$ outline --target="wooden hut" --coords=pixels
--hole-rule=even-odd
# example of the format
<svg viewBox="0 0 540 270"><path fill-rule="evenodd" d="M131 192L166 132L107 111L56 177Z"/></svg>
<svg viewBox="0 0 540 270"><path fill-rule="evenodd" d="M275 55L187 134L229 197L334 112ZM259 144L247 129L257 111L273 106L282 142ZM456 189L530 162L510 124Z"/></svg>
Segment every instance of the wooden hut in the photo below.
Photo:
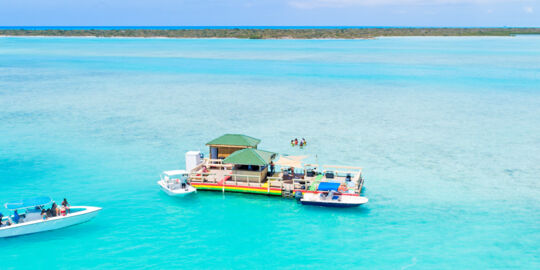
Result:
<svg viewBox="0 0 540 270"><path fill-rule="evenodd" d="M268 166L271 160L272 160L276 157L276 153L251 148L247 148L235 152L223 160L224 164L233 164L233 173L234 181L238 181L256 183L260 183L266 178L268 171Z"/></svg>
<svg viewBox="0 0 540 270"><path fill-rule="evenodd" d="M210 159L224 159L230 156L231 154L236 152L236 151L248 148L256 149L258 144L260 143L260 140L246 135L240 134L225 134L207 143L206 145L209 146Z"/></svg>

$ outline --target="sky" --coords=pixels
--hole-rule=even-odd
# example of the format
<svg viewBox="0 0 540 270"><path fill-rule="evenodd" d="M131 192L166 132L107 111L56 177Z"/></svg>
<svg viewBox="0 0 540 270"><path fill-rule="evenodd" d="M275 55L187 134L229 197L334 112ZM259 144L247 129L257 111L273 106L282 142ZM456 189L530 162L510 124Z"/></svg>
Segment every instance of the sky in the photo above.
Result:
<svg viewBox="0 0 540 270"><path fill-rule="evenodd" d="M475 27L540 27L540 0L107 0L0 0L0 26L352 26Z"/></svg>

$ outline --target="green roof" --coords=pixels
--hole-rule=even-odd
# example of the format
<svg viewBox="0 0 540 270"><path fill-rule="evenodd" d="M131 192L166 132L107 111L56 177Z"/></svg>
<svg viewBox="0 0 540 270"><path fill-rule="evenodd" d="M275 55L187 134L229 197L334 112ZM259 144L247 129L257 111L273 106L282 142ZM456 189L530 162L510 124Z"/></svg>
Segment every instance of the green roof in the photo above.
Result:
<svg viewBox="0 0 540 270"><path fill-rule="evenodd" d="M228 164L251 165L264 166L268 164L274 158L276 154L272 152L261 150L251 148L247 148L235 152L223 160L223 163Z"/></svg>
<svg viewBox="0 0 540 270"><path fill-rule="evenodd" d="M256 147L260 142L260 140L246 135L238 134L225 134L207 143L206 145L226 145L239 146Z"/></svg>

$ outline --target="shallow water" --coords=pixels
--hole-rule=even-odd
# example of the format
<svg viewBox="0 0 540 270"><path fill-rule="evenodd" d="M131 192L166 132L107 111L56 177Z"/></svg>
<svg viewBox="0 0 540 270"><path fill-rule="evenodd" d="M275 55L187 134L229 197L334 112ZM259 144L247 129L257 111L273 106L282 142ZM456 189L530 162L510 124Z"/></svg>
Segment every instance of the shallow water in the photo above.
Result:
<svg viewBox="0 0 540 270"><path fill-rule="evenodd" d="M0 240L0 260L4 268L288 268L439 269L540 268L540 36L481 38L384 38L373 40L244 40L49 38L0 38L0 201L47 194L59 201L66 196L73 205L93 205L105 208L92 222L51 232ZM299 206L292 200L255 195L203 192L185 199L173 199L160 192L156 184L160 171L184 167L184 153L189 150L207 151L204 143L224 133L243 133L262 139L260 148L283 153L317 155L319 163L363 166L366 179L364 194L371 202L357 209L332 209ZM292 149L288 143L292 137L305 137L310 143L305 150Z"/></svg>

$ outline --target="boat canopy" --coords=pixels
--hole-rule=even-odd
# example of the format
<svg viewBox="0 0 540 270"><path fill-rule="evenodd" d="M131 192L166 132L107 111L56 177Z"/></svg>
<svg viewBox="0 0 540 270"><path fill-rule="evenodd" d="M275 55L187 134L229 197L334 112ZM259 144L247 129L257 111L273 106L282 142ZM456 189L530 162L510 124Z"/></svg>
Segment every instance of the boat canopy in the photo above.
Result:
<svg viewBox="0 0 540 270"><path fill-rule="evenodd" d="M282 155L275 164L278 165L285 167L296 167L294 168L302 167L302 160L308 157L306 156L286 156Z"/></svg>
<svg viewBox="0 0 540 270"><path fill-rule="evenodd" d="M187 174L188 173L184 170L173 170L169 171L164 171L163 174L168 176L179 175Z"/></svg>
<svg viewBox="0 0 540 270"><path fill-rule="evenodd" d="M339 187L340 187L340 183L330 182L320 182L317 189L319 191L338 191Z"/></svg>
<svg viewBox="0 0 540 270"><path fill-rule="evenodd" d="M21 209L30 208L38 206L42 206L47 204L52 203L52 199L50 197L46 196L43 196L39 197L29 198L17 201L8 202L5 204L5 208L9 210L14 210Z"/></svg>

